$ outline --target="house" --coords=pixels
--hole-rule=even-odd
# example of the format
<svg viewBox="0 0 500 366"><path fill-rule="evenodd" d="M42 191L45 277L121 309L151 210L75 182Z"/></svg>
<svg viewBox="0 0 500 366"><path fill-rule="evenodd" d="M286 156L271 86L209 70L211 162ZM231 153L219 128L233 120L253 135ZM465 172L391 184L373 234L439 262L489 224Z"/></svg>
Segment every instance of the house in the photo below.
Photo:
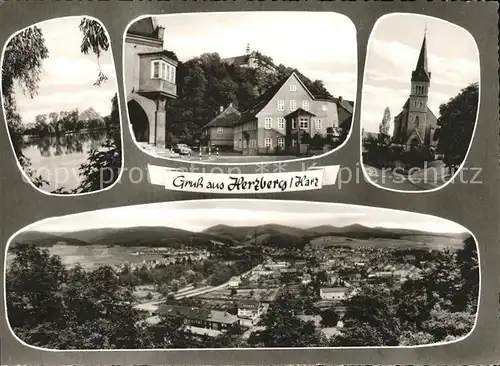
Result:
<svg viewBox="0 0 500 366"><path fill-rule="evenodd" d="M151 17L147 17L134 22L127 30L124 49L125 85L129 118L134 135L136 141L161 147L166 147L166 108L169 101L177 98L176 77L177 57L171 52L163 49L164 33L166 29L157 25L155 19Z"/></svg>
<svg viewBox="0 0 500 366"><path fill-rule="evenodd" d="M434 134L437 128L437 118L428 106L429 90L430 86L431 74L428 67L427 55L426 34L424 36L416 67L411 76L411 87L409 97L404 105L402 110L394 119L394 129L393 142L404 146L406 150L411 150L412 148L426 146L426 147L433 148L437 146L437 141L434 141Z"/></svg>
<svg viewBox="0 0 500 366"><path fill-rule="evenodd" d="M249 44L247 44L245 54L233 57L223 58L221 61L227 64L246 68L250 68L254 69L259 67L264 70L271 73L277 73L277 67L271 62L266 58L256 51L252 51Z"/></svg>
<svg viewBox="0 0 500 366"><path fill-rule="evenodd" d="M239 276L235 276L230 279L228 283L229 287L236 288L240 286L241 282L241 278Z"/></svg>
<svg viewBox="0 0 500 366"><path fill-rule="evenodd" d="M234 137L233 126L241 117L241 113L231 104L226 108L220 106L220 113L204 126L202 127L201 132L202 138L206 140L208 146L214 146L223 149L228 148L232 150Z"/></svg>
<svg viewBox="0 0 500 366"><path fill-rule="evenodd" d="M320 291L320 295L321 299L326 300L343 300L347 298L347 294L348 288L344 287L335 287L333 288L321 288Z"/></svg>
<svg viewBox="0 0 500 366"><path fill-rule="evenodd" d="M261 302L257 300L253 300L240 300L238 303L238 311L237 315L240 320L240 324L244 326L253 326L258 322L263 310L263 306Z"/></svg>
<svg viewBox="0 0 500 366"><path fill-rule="evenodd" d="M153 315L164 316L168 318L180 318L184 320L187 325L199 328L211 329L221 331L227 331L240 324L237 316L232 315L227 312L207 309L183 306L169 305L163 304L157 310L153 312Z"/></svg>
<svg viewBox="0 0 500 366"><path fill-rule="evenodd" d="M292 73L273 86L254 102L252 106L242 113L240 120L234 125L234 150L246 155L269 154L281 152L299 154L307 152L307 136L312 137L316 135L326 136L328 132L339 128L339 109L344 122L350 120L346 117L352 110L352 105L341 98L321 98L313 95L300 79L296 72Z"/></svg>

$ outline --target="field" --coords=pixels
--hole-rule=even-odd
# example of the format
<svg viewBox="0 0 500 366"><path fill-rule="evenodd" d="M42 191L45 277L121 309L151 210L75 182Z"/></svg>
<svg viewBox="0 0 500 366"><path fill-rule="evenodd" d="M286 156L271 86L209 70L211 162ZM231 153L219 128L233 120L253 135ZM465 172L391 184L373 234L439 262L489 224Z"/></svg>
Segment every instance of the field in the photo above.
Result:
<svg viewBox="0 0 500 366"><path fill-rule="evenodd" d="M157 254L153 255L133 255L134 252L150 249L146 247L125 247L117 246L109 247L101 245L75 246L58 244L47 248L51 255L57 255L61 257L62 263L70 268L79 263L83 268L90 269L103 265L119 265L132 262L142 262L142 260L149 260L160 259L161 255ZM12 259L12 254L9 252L7 256L7 265Z"/></svg>
<svg viewBox="0 0 500 366"><path fill-rule="evenodd" d="M413 236L406 238L404 236L399 239L378 238L362 239L350 238L338 236L323 236L313 239L310 243L313 248L318 248L332 246L348 246L352 248L368 247L385 248L412 249L418 249L427 250L431 249L438 250L443 250L448 248L453 249L458 249L462 247L463 243L460 238L423 236Z"/></svg>

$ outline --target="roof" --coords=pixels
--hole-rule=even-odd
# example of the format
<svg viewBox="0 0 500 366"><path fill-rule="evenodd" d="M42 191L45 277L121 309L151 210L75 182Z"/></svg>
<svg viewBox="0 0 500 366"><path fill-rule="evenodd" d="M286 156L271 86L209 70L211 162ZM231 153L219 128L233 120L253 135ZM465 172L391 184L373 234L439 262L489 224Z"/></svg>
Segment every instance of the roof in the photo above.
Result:
<svg viewBox="0 0 500 366"><path fill-rule="evenodd" d="M152 38L159 39L156 30L156 25L152 17L147 17L137 21L130 25L127 31L127 34L132 34L144 36Z"/></svg>
<svg viewBox="0 0 500 366"><path fill-rule="evenodd" d="M186 326L186 330L187 330L194 334L199 335L206 335L212 337L216 337L222 334L222 332L218 330L202 328L193 326Z"/></svg>
<svg viewBox="0 0 500 366"><path fill-rule="evenodd" d="M272 86L266 92L256 99L254 103L250 108L243 112L241 119L238 122L238 124L244 123L251 120L255 118L257 113L259 113L272 99L276 94L291 77L295 75L295 76L303 88L308 92L312 99L314 99L314 95L309 91L295 71L293 71L288 75Z"/></svg>
<svg viewBox="0 0 500 366"><path fill-rule="evenodd" d="M161 50L163 51L148 52L140 53L137 55L142 56L164 56L172 60L177 62L178 60L178 59L174 52L166 50Z"/></svg>
<svg viewBox="0 0 500 366"><path fill-rule="evenodd" d="M424 36L417 63L415 70L412 72L412 76L411 81L423 81L430 82L430 73L428 69L427 55L426 38L426 34Z"/></svg>
<svg viewBox="0 0 500 366"><path fill-rule="evenodd" d="M258 308L260 305L260 301L252 299L243 299L239 301L238 302L238 307L241 308Z"/></svg>
<svg viewBox="0 0 500 366"><path fill-rule="evenodd" d="M182 317L187 319L202 320L220 323L228 324L232 324L238 321L238 318L226 312L192 307L183 306L167 305L166 304L159 307L154 313L156 315L173 316L177 316Z"/></svg>
<svg viewBox="0 0 500 366"><path fill-rule="evenodd" d="M321 288L321 291L325 293L330 293L345 292L349 289L345 287L335 287L333 288Z"/></svg>
<svg viewBox="0 0 500 366"><path fill-rule="evenodd" d="M211 127L232 127L241 117L241 113L231 105L228 107L215 117L208 123L201 128L203 129Z"/></svg>
<svg viewBox="0 0 500 366"><path fill-rule="evenodd" d="M291 118L295 118L299 116L300 115L314 116L316 115L312 113L301 108L299 108L285 116L285 119Z"/></svg>
<svg viewBox="0 0 500 366"><path fill-rule="evenodd" d="M237 65L237 66L248 63L249 57L251 55L242 55L240 56L239 56L227 58L222 59L221 61L230 65Z"/></svg>
<svg viewBox="0 0 500 366"><path fill-rule="evenodd" d="M342 107L352 114L353 113L354 103L353 101L345 100L342 98L334 98L334 100L337 104L337 105Z"/></svg>

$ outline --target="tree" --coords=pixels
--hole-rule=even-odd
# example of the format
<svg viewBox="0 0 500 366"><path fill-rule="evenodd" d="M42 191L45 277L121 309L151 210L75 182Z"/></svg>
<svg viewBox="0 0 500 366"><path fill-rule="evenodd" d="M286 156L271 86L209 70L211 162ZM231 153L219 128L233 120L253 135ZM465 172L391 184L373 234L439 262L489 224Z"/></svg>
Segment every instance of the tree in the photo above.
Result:
<svg viewBox="0 0 500 366"><path fill-rule="evenodd" d="M444 155L443 161L451 171L461 164L464 160L469 147L472 141L472 137L476 121L479 96L479 87L478 83L474 83L461 90L461 92L446 103L440 106L440 116L437 121L438 125L438 134L439 138L437 152Z"/></svg>
<svg viewBox="0 0 500 366"><path fill-rule="evenodd" d="M325 310L321 313L321 319L322 317L321 324L325 327L335 327L340 319L340 317L337 313L334 308L330 308Z"/></svg>
<svg viewBox="0 0 500 366"><path fill-rule="evenodd" d="M383 136L388 136L389 134L390 125L391 121L391 113L389 107L386 107L384 111L383 119L379 125L379 133Z"/></svg>

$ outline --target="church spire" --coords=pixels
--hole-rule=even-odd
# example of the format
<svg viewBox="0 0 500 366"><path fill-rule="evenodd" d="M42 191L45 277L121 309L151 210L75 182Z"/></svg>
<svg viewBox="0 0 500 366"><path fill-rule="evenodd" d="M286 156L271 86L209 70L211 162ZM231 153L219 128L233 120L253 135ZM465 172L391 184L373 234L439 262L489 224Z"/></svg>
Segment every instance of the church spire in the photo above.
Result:
<svg viewBox="0 0 500 366"><path fill-rule="evenodd" d="M427 34L427 26L425 29L424 36L421 47L415 70L412 73L412 81L424 81L429 82L431 74L428 69L427 52L426 38Z"/></svg>

